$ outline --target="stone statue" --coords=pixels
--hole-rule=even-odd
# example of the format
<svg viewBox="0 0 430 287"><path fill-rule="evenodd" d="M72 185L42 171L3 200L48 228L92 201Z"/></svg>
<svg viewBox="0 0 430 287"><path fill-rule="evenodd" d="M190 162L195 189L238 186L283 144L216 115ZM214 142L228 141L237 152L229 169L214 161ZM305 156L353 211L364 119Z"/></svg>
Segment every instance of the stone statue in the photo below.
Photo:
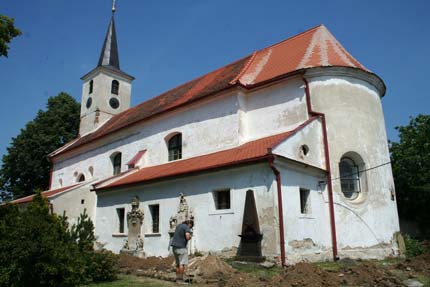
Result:
<svg viewBox="0 0 430 287"><path fill-rule="evenodd" d="M123 248L121 252L130 254L131 255L140 257L144 257L143 249L144 245L143 239L141 237L141 230L144 218L144 213L139 208L140 203L139 199L136 195L131 202L132 209L127 214L128 238L125 242Z"/></svg>
<svg viewBox="0 0 430 287"><path fill-rule="evenodd" d="M169 224L170 230L169 228L169 233L172 237L174 232L177 225L187 220L194 220L194 216L192 210L190 209L183 193L180 193L180 199L178 207L177 212L176 214L170 217Z"/></svg>

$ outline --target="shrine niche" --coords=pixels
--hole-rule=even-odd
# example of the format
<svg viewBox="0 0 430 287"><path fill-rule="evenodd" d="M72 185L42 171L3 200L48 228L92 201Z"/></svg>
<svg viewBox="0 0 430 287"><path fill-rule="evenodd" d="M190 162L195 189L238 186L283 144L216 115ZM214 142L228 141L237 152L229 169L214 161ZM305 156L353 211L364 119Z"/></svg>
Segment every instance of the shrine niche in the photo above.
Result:
<svg viewBox="0 0 430 287"><path fill-rule="evenodd" d="M121 251L121 253L126 253L132 255L132 256L143 257L145 256L144 251L144 242L141 236L141 229L143 224L144 216L143 211L139 209L140 202L138 197L136 196L132 199L131 205L132 209L127 214L128 238L125 242L124 246Z"/></svg>

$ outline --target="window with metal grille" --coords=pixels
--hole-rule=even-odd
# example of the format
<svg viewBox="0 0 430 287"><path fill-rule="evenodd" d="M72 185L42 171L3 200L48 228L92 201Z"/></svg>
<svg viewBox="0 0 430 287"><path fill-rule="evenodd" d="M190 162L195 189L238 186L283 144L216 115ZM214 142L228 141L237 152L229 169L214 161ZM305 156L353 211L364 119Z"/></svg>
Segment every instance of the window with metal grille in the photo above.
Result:
<svg viewBox="0 0 430 287"><path fill-rule="evenodd" d="M222 190L217 190L213 192L215 203L215 207L217 210L224 209L230 209L231 207L230 193L230 189L224 189Z"/></svg>
<svg viewBox="0 0 430 287"><path fill-rule="evenodd" d="M182 135L180 132L169 139L168 144L168 150L169 156L168 160L170 161L177 160L182 158Z"/></svg>
<svg viewBox="0 0 430 287"><path fill-rule="evenodd" d="M310 190L304 188L300 188L299 193L300 191L300 209L302 214L307 214L311 213L310 194Z"/></svg>
<svg viewBox="0 0 430 287"><path fill-rule="evenodd" d="M354 161L354 160L348 157L342 157L339 164L340 178L341 186L341 190L345 197L349 199L354 199L358 197L360 192L361 192L360 179L359 167Z"/></svg>
<svg viewBox="0 0 430 287"><path fill-rule="evenodd" d="M111 93L117 95L119 94L119 82L117 80L113 80L111 86Z"/></svg>
<svg viewBox="0 0 430 287"><path fill-rule="evenodd" d="M149 208L151 216L152 221L151 228L151 232L154 233L159 233L159 204L155 204L153 205L149 205Z"/></svg>
<svg viewBox="0 0 430 287"><path fill-rule="evenodd" d="M118 224L118 232L120 233L124 233L124 229L125 215L125 208L118 208L116 209L117 213L119 226Z"/></svg>
<svg viewBox="0 0 430 287"><path fill-rule="evenodd" d="M120 173L121 171L121 158L122 154L119 152L115 154L114 154L112 158L113 171L113 175L116 175Z"/></svg>

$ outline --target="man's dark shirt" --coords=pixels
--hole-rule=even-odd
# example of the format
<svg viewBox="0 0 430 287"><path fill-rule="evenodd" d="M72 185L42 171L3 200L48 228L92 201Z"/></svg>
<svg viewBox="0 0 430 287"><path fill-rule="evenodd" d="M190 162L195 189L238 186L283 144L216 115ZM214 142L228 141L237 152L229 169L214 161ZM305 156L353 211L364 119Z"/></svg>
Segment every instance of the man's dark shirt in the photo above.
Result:
<svg viewBox="0 0 430 287"><path fill-rule="evenodd" d="M185 237L185 233L190 233L191 235L191 230L187 224L182 223L182 224L177 225L175 232L172 239L171 246L179 248L186 248L187 244L187 241Z"/></svg>

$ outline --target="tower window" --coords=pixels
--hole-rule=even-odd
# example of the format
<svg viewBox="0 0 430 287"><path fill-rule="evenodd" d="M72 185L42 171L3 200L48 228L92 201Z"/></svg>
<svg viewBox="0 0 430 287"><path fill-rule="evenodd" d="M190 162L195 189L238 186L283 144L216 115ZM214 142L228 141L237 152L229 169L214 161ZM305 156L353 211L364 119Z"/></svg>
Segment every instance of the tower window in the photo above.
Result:
<svg viewBox="0 0 430 287"><path fill-rule="evenodd" d="M93 92L93 85L94 83L92 79L89 83L89 94L92 94Z"/></svg>
<svg viewBox="0 0 430 287"><path fill-rule="evenodd" d="M182 158L182 135L183 134L179 133L170 138L170 139L168 142L168 149L169 157L169 161L177 160Z"/></svg>
<svg viewBox="0 0 430 287"><path fill-rule="evenodd" d="M116 175L120 173L121 171L121 158L122 154L119 152L117 153L116 153L112 156L113 174L114 175Z"/></svg>
<svg viewBox="0 0 430 287"><path fill-rule="evenodd" d="M119 94L119 82L117 80L113 80L111 86L111 93L117 95Z"/></svg>
<svg viewBox="0 0 430 287"><path fill-rule="evenodd" d="M120 104L119 101L116 97L112 97L109 101L110 106L114 109L117 109L118 108Z"/></svg>
<svg viewBox="0 0 430 287"><path fill-rule="evenodd" d="M360 177L359 168L357 164L356 164L354 160L348 157L342 157L339 164L340 178L341 186L341 190L345 197L349 199L353 199L357 198L361 190L360 183Z"/></svg>

